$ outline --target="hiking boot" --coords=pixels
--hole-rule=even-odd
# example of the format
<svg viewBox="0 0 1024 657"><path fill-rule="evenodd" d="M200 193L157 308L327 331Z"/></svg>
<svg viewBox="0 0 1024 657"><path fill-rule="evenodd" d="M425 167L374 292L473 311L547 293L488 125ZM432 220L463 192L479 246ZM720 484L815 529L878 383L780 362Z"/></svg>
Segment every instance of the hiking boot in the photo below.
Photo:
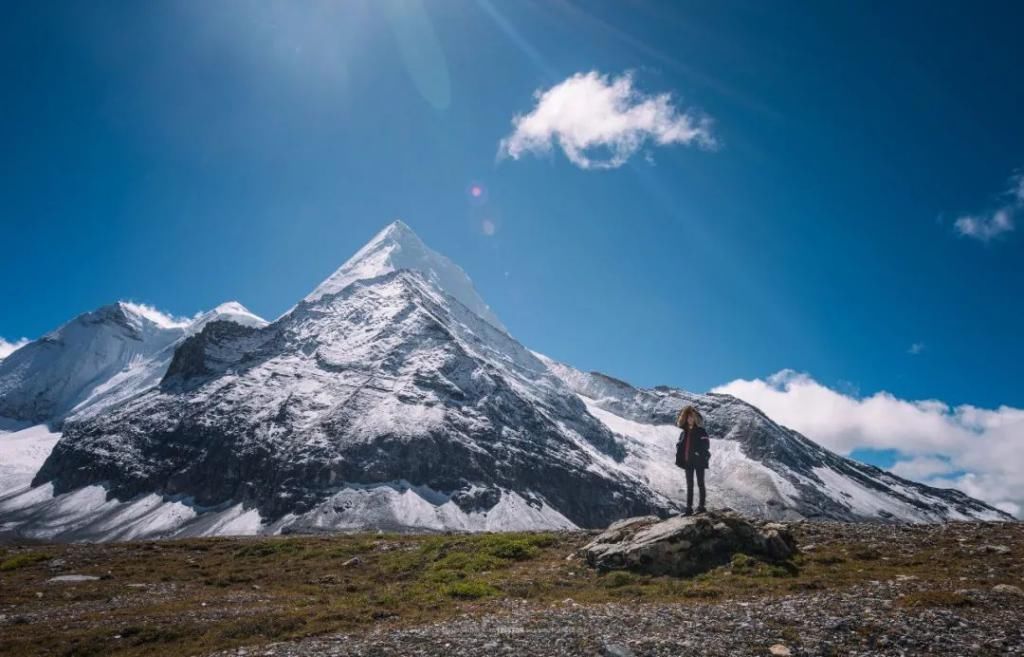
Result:
<svg viewBox="0 0 1024 657"><path fill-rule="evenodd" d="M696 513L699 514L703 514L707 512L705 507L702 505L696 509Z"/></svg>
<svg viewBox="0 0 1024 657"><path fill-rule="evenodd" d="M693 516L693 509L688 507L683 511L681 515L684 516Z"/></svg>

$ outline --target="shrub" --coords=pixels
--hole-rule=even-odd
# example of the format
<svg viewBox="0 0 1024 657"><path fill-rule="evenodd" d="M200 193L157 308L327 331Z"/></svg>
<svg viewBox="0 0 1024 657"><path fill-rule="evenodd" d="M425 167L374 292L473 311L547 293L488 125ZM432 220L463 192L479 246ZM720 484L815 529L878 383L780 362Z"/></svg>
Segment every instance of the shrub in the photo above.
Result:
<svg viewBox="0 0 1024 657"><path fill-rule="evenodd" d="M44 561L47 561L51 558L45 554L29 552L13 556L0 563L0 571L9 571Z"/></svg>
<svg viewBox="0 0 1024 657"><path fill-rule="evenodd" d="M489 584L478 580L467 580L449 584L444 589L445 593L450 597L467 599L476 599L491 596L497 594L498 590Z"/></svg>
<svg viewBox="0 0 1024 657"><path fill-rule="evenodd" d="M268 539L255 541L238 549L234 552L234 556L241 558L249 557L262 558L280 555L292 555L304 549L301 543L297 540L279 539Z"/></svg>
<svg viewBox="0 0 1024 657"><path fill-rule="evenodd" d="M899 603L905 607L965 607L970 606L974 603L965 595L957 592L945 591L936 591L922 591L909 594L899 599Z"/></svg>
<svg viewBox="0 0 1024 657"><path fill-rule="evenodd" d="M612 571L606 575L601 581L602 585L608 588L616 588L626 586L635 582L635 578L634 575L626 571Z"/></svg>

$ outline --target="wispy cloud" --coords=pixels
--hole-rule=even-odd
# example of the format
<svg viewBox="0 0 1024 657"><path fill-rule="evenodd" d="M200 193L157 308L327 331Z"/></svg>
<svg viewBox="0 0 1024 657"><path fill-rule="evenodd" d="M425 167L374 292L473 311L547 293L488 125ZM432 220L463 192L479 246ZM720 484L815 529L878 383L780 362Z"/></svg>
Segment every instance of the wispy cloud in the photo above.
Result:
<svg viewBox="0 0 1024 657"><path fill-rule="evenodd" d="M911 344L907 351L910 355L918 355L922 353L926 350L926 345L921 342L916 342Z"/></svg>
<svg viewBox="0 0 1024 657"><path fill-rule="evenodd" d="M730 394L757 406L775 420L842 454L848 454L855 449L895 450L902 456L892 469L897 474L935 486L957 488L1015 515L1024 510L1024 470L1019 467L1019 455L1024 446L1024 410L1005 406L993 410L967 405L952 407L938 400L908 401L883 392L862 398L841 393L819 383L806 374L785 370L765 379L737 380L717 388L713 391Z"/></svg>
<svg viewBox="0 0 1024 657"><path fill-rule="evenodd" d="M975 239L982 242L988 242L1004 234L1015 230L1017 217L1024 211L1024 173L1017 173L1012 176L1007 190L1000 197L1001 201L997 208L987 212L970 214L961 216L955 220L954 227L961 236Z"/></svg>
<svg viewBox="0 0 1024 657"><path fill-rule="evenodd" d="M13 342L10 342L0 337L0 360L4 359L12 353L29 342L28 338L22 338Z"/></svg>
<svg viewBox="0 0 1024 657"><path fill-rule="evenodd" d="M647 95L635 88L632 75L628 73L615 78L592 71L574 75L546 90L539 90L535 93L536 105L530 113L513 117L513 132L499 143L499 157L518 159L526 154L547 154L555 144L562 150L570 161L584 169L613 169L621 166L647 143L663 146L673 144L694 145L707 149L715 148L716 141L711 131L711 119L692 110L681 110L676 107L670 94Z"/></svg>
<svg viewBox="0 0 1024 657"><path fill-rule="evenodd" d="M191 319L183 317L175 317L156 308L147 304L129 301L120 301L121 305L130 312L145 318L163 328L185 328L196 318L202 313L200 313Z"/></svg>

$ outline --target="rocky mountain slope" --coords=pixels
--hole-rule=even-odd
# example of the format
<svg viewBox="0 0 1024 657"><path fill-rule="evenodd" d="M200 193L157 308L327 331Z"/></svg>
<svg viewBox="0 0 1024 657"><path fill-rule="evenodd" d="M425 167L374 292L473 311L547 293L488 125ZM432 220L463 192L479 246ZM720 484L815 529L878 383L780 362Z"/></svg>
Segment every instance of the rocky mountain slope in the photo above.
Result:
<svg viewBox="0 0 1024 657"><path fill-rule="evenodd" d="M679 506L681 478L671 459L677 431L669 424L681 405L692 402L702 410L714 439L710 501L767 517L819 517L848 520L897 518L926 521L960 518L1002 518L1006 515L960 493L927 488L845 459L778 425L746 403L725 395L696 395L667 388L642 390L603 375L583 373L527 350L506 332L459 267L425 246L407 226L396 222L381 232L311 294L275 322L205 321L149 352L165 359L141 376L123 368L92 389L103 392L96 403L74 406L84 393L62 393L50 409L26 402L35 397L10 383L0 402L29 420L58 408L76 409L63 420L63 435L27 490L0 497L0 529L30 536L72 539L150 535L358 529L488 529L594 527L631 515L671 513ZM133 360L115 349L114 365ZM31 390L49 388L33 380Z"/></svg>
<svg viewBox="0 0 1024 657"><path fill-rule="evenodd" d="M679 432L673 424L678 409L690 403L700 409L712 440L712 458L708 480L709 498L748 514L775 519L817 518L842 520L895 519L923 522L973 519L1010 519L1007 515L954 489L938 489L904 479L877 468L837 455L795 431L779 425L754 406L726 394L694 394L665 386L643 390L598 372L585 373L545 358L546 365L585 401L589 411L620 437L628 454L624 464L650 486L668 497L679 498L679 474L672 462L674 442Z"/></svg>

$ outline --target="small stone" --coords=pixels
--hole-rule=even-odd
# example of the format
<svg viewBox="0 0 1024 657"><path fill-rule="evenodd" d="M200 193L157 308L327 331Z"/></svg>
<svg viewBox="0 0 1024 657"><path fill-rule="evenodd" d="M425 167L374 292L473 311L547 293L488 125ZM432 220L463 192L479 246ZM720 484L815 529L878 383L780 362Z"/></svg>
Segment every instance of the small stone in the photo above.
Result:
<svg viewBox="0 0 1024 657"><path fill-rule="evenodd" d="M782 644L773 644L769 649L770 654L776 657L789 657L791 653L790 649L786 646Z"/></svg>
<svg viewBox="0 0 1024 657"><path fill-rule="evenodd" d="M633 651L625 645L617 643L605 643L602 648L602 655L605 657L634 657Z"/></svg>
<svg viewBox="0 0 1024 657"><path fill-rule="evenodd" d="M1016 586L1008 584L999 584L993 587L992 591L997 594L1004 595L1011 595L1024 597L1024 590Z"/></svg>
<svg viewBox="0 0 1024 657"><path fill-rule="evenodd" d="M1008 554L1012 551L1008 546L1002 545L997 545L987 544L980 547L978 551L983 552L1003 555Z"/></svg>
<svg viewBox="0 0 1024 657"><path fill-rule="evenodd" d="M342 563L342 567L348 567L357 566L362 564L362 559L357 556L352 558Z"/></svg>
<svg viewBox="0 0 1024 657"><path fill-rule="evenodd" d="M77 575L73 574L71 575L63 575L50 578L47 581L51 583L77 583L100 580L100 578L96 576L86 575Z"/></svg>

